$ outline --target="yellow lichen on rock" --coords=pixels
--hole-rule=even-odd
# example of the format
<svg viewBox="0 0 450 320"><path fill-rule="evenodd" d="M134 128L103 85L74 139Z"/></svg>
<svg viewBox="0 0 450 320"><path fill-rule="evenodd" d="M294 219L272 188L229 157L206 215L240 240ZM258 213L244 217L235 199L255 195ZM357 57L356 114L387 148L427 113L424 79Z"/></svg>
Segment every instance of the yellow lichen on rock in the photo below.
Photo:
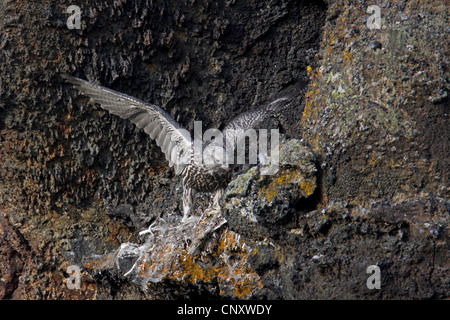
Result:
<svg viewBox="0 0 450 320"><path fill-rule="evenodd" d="M219 240L215 249L209 255L195 254L189 254L186 250L179 260L180 264L176 272L168 275L168 277L179 281L183 280L192 283L217 281L222 292L228 291L237 298L247 298L254 290L262 287L259 277L246 261L252 251L245 243L235 232L226 229L221 232Z"/></svg>
<svg viewBox="0 0 450 320"><path fill-rule="evenodd" d="M262 188L259 192L259 197L263 197L268 203L272 202L280 191L285 189L289 187L289 185L299 185L305 196L310 196L314 191L316 187L315 177L307 178L299 171L293 170L286 170L278 174L268 185Z"/></svg>

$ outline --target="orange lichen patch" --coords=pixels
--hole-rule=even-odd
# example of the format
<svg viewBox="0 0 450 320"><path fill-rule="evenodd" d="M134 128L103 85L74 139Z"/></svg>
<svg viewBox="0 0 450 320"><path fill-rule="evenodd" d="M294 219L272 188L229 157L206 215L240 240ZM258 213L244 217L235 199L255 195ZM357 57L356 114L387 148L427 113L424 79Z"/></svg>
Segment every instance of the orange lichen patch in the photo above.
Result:
<svg viewBox="0 0 450 320"><path fill-rule="evenodd" d="M197 264L196 258L190 255L186 255L180 259L181 264L184 270L179 274L189 277L184 280L194 283L200 281L205 282L209 282L218 275L218 270L215 268L204 268Z"/></svg>
<svg viewBox="0 0 450 320"><path fill-rule="evenodd" d="M114 258L110 255L106 255L108 256L99 257L95 259L90 259L85 262L84 263L84 267L89 270L94 271L99 271L104 269L109 265L113 264L114 262Z"/></svg>
<svg viewBox="0 0 450 320"><path fill-rule="evenodd" d="M100 258L92 258L85 263L85 268L98 273L105 270L118 268L122 275L139 283L146 289L149 282L156 283L165 280L170 280L183 284L213 283L218 285L221 292L229 296L244 299L249 297L254 291L262 288L262 284L258 275L246 260L256 252L241 239L240 235L225 228L221 228L224 224L224 220L219 214L211 217L200 217L182 225L170 225L161 219L154 222L149 228L149 235L145 244L139 245L132 243L122 243L119 250ZM111 226L111 237L121 234L120 226ZM132 266L122 263L124 258L129 259L135 259Z"/></svg>
<svg viewBox="0 0 450 320"><path fill-rule="evenodd" d="M148 277L148 271L151 266L150 264L145 261L139 265L138 268L139 272L138 273L139 277Z"/></svg>
<svg viewBox="0 0 450 320"><path fill-rule="evenodd" d="M308 87L308 91L305 95L305 106L302 115L301 121L304 126L309 127L308 122L316 120L319 118L318 111L318 99L320 103L320 99L316 98L318 97L320 89L319 85L321 80L322 73L319 69L313 70L309 65L307 68L307 73L311 80ZM312 146L316 146L317 141L310 141Z"/></svg>
<svg viewBox="0 0 450 320"><path fill-rule="evenodd" d="M272 202L281 186L294 179L295 172L289 172L291 173L286 173L280 174L274 179L265 187L259 191L259 196L266 199L268 202Z"/></svg>
<svg viewBox="0 0 450 320"><path fill-rule="evenodd" d="M108 237L108 241L113 242L120 243L119 239L118 238L122 235L123 237L124 230L121 225L118 221L116 221L113 223L108 225L108 228L110 232Z"/></svg>
<svg viewBox="0 0 450 320"><path fill-rule="evenodd" d="M158 175L162 172L168 169L168 165L164 163L160 165L154 165L151 167L146 168L145 171L148 174L146 175L153 176Z"/></svg>
<svg viewBox="0 0 450 320"><path fill-rule="evenodd" d="M307 70L307 74L310 78L312 75L312 67L308 65L306 69Z"/></svg>
<svg viewBox="0 0 450 320"><path fill-rule="evenodd" d="M59 131L63 133L64 137L67 138L72 129L72 127L65 124L60 123L58 126ZM67 114L66 119L67 122L70 118L70 114Z"/></svg>
<svg viewBox="0 0 450 320"><path fill-rule="evenodd" d="M353 57L351 52L349 51L345 51L344 58L343 56L343 61L347 63L351 63L351 61Z"/></svg>
<svg viewBox="0 0 450 320"><path fill-rule="evenodd" d="M306 196L310 196L314 192L316 185L316 177L305 178L303 174L299 171L290 170L286 170L278 173L276 177L266 186L259 191L258 196L265 198L267 202L272 202L280 190L286 188L286 185L293 184L300 184L300 188Z"/></svg>
<svg viewBox="0 0 450 320"><path fill-rule="evenodd" d="M301 188L305 193L308 196L312 195L316 187L315 181L315 177L313 177L314 183L308 180L302 181L300 185Z"/></svg>
<svg viewBox="0 0 450 320"><path fill-rule="evenodd" d="M214 280L218 282L222 292L229 291L237 298L246 298L256 289L263 287L258 275L250 267L247 262L247 258L252 252L246 244L241 240L239 235L229 230L223 230L220 236L219 242L216 248L211 254L207 256L196 254L191 255L186 253L179 258L179 268L167 277L194 283L201 282L210 282Z"/></svg>

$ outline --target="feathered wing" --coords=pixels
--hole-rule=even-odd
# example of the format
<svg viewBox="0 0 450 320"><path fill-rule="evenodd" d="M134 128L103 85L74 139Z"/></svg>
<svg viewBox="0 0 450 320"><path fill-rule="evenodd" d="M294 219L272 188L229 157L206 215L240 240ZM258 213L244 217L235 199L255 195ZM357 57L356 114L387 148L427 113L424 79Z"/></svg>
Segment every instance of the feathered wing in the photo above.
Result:
<svg viewBox="0 0 450 320"><path fill-rule="evenodd" d="M279 112L290 103L295 96L298 95L305 86L304 82L299 82L282 90L261 106L255 109L243 113L236 117L224 127L223 133L227 140L228 141L238 144L239 140L243 135L246 130L254 128L265 119Z"/></svg>
<svg viewBox="0 0 450 320"><path fill-rule="evenodd" d="M102 108L113 114L132 121L138 128L143 128L146 133L153 139L154 139L165 155L170 167L175 166L175 172L179 175L190 156L191 148L191 138L188 132L179 124L166 112L161 108L155 105L147 103L143 101L133 97L81 79L65 75L62 75L63 79L72 84L85 95L90 97L93 101L101 105Z"/></svg>

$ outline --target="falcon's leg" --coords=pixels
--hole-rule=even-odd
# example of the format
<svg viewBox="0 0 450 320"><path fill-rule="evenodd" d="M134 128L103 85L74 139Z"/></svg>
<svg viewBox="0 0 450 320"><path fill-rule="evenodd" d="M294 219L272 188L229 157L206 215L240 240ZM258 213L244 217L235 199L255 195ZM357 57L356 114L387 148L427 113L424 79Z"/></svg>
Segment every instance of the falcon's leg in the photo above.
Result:
<svg viewBox="0 0 450 320"><path fill-rule="evenodd" d="M223 189L218 189L214 194L212 206L209 207L205 212L207 216L211 216L217 213L220 213L221 210L219 202L225 190Z"/></svg>
<svg viewBox="0 0 450 320"><path fill-rule="evenodd" d="M213 200L213 208L216 210L220 211L220 206L219 202L224 193L225 190L223 189L219 189L215 192Z"/></svg>
<svg viewBox="0 0 450 320"><path fill-rule="evenodd" d="M195 200L195 196L196 192L193 188L184 187L183 192L183 217L182 222L186 222L188 218L190 212L194 210Z"/></svg>

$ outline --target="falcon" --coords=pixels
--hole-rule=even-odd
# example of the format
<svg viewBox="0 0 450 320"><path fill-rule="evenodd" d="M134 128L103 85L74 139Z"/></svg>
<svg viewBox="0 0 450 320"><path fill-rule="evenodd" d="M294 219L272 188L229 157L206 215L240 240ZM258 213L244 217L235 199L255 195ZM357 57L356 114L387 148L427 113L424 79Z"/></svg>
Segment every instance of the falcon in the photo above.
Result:
<svg viewBox="0 0 450 320"><path fill-rule="evenodd" d="M239 143L239 139L243 137L246 130L254 128L265 119L278 113L288 105L304 84L300 83L291 86L283 90L268 102L253 110L242 113L225 126L222 131L225 138L225 144L218 138L207 141L192 139L188 131L177 122L164 110L158 106L88 81L67 75L62 75L63 79L81 92L110 113L131 121L139 128L143 129L156 143L160 147L171 167L174 167L176 175L182 176L183 192L182 200L183 208L183 217L182 222L186 222L190 214L194 209L196 192L203 192L214 193L212 208L220 211L219 201L231 179L231 171L234 161L230 161L230 155L234 155L234 147Z"/></svg>

